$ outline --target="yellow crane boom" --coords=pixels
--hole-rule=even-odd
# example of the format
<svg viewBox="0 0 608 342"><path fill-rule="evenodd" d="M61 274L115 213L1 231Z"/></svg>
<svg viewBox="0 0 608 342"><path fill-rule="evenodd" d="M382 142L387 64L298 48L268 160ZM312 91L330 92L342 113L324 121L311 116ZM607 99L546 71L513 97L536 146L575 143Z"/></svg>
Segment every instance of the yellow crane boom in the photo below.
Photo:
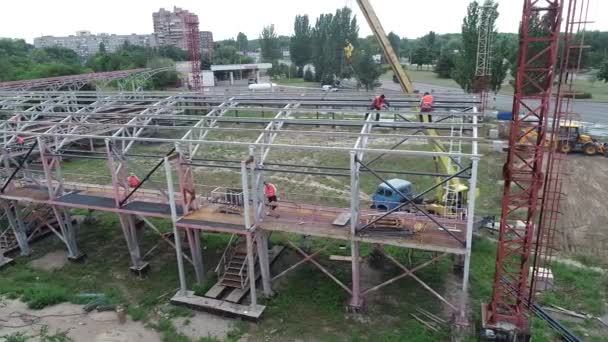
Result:
<svg viewBox="0 0 608 342"><path fill-rule="evenodd" d="M362 12L374 34L377 39L379 44L384 52L384 54L395 74L404 93L409 94L413 93L414 89L411 80L399 62L399 59L392 47L382 26L371 5L368 0L356 0Z"/></svg>
<svg viewBox="0 0 608 342"><path fill-rule="evenodd" d="M407 94L414 94L414 89L410 78L401 65L398 57L393 49L381 24L371 4L368 0L356 0L359 6L378 42L398 81L403 92ZM442 156L436 159L444 173L450 174L454 174L454 164L450 162L450 157ZM436 151L445 151L443 144L439 141L431 138L438 135L437 131L433 129L426 129L426 134L430 139ZM460 184L459 178L453 178L450 182L450 186L458 191L462 191L467 187ZM426 114L421 114L420 117L421 122L430 122L430 116Z"/></svg>

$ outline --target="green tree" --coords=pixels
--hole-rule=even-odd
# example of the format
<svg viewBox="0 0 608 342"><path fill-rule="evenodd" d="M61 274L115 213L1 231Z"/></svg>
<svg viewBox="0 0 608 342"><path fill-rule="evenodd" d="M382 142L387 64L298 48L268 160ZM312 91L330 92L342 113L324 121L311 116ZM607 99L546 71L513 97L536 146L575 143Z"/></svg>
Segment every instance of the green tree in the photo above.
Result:
<svg viewBox="0 0 608 342"><path fill-rule="evenodd" d="M454 58L453 54L448 53L444 53L438 59L435 66L434 71L439 78L450 78L452 74L455 65L454 62Z"/></svg>
<svg viewBox="0 0 608 342"><path fill-rule="evenodd" d="M387 37L393 49L397 56L400 56L400 50L401 40L399 36L395 33L391 31L388 35Z"/></svg>
<svg viewBox="0 0 608 342"><path fill-rule="evenodd" d="M349 8L345 7L336 11L335 15L331 14L321 14L317 20L315 26L312 30L312 62L315 68L315 76L316 80L325 84L332 84L336 77L350 77L350 68L346 67L343 53L343 49L347 40L354 45L356 56L358 47L358 26L356 18Z"/></svg>
<svg viewBox="0 0 608 342"><path fill-rule="evenodd" d="M239 32L237 35L236 43L239 51L244 52L248 51L248 39L246 35L243 32Z"/></svg>
<svg viewBox="0 0 608 342"><path fill-rule="evenodd" d="M605 82L608 82L608 59L604 59L604 60L601 64L598 72L596 76L597 78L598 79Z"/></svg>
<svg viewBox="0 0 608 342"><path fill-rule="evenodd" d="M178 75L176 70L174 69L175 65L175 61L171 59L167 58L160 57L156 57L149 62L148 65L149 68L156 69L168 67L173 67L173 69L161 72L156 74L151 78L149 87L152 89L161 89L167 87L171 87L175 86L178 80Z"/></svg>
<svg viewBox="0 0 608 342"><path fill-rule="evenodd" d="M158 55L172 60L175 61L183 61L187 60L187 52L175 46L169 45L163 45L158 47L158 52L157 50Z"/></svg>
<svg viewBox="0 0 608 342"><path fill-rule="evenodd" d="M98 48L98 52L101 53L106 53L106 47L104 43L102 42L100 42Z"/></svg>
<svg viewBox="0 0 608 342"><path fill-rule="evenodd" d="M416 49L415 49L412 55L412 59L410 63L418 65L417 66L418 71L423 65L427 65L431 63L433 61L432 60L429 49L423 46Z"/></svg>
<svg viewBox="0 0 608 342"><path fill-rule="evenodd" d="M273 24L264 27L262 32L260 36L260 42L261 48L262 60L266 62L272 62L281 58L282 54L279 43L279 40L275 31L275 26Z"/></svg>
<svg viewBox="0 0 608 342"><path fill-rule="evenodd" d="M496 93L500 90L507 75L508 70L512 64L509 62L515 55L514 51L517 51L517 42L507 36L499 36L494 44L494 46L491 63L490 76L490 90Z"/></svg>
<svg viewBox="0 0 608 342"><path fill-rule="evenodd" d="M249 57L240 55L237 50L237 48L231 45L220 45L214 49L212 56L212 60L213 64L221 65L230 64L246 64L254 61Z"/></svg>
<svg viewBox="0 0 608 342"><path fill-rule="evenodd" d="M479 6L479 2L475 1L470 3L467 9L467 14L463 20L462 29L462 46L456 58L455 62L456 66L453 75L454 80L458 83L465 92L472 92L475 78L479 31L480 21L485 17L489 16L490 33L495 36L495 22L498 16L497 5L493 0L486 0L483 6Z"/></svg>
<svg viewBox="0 0 608 342"><path fill-rule="evenodd" d="M305 81L310 82L314 81L315 77L313 72L312 71L310 67L308 69L307 67L304 73L304 77L303 77Z"/></svg>
<svg viewBox="0 0 608 342"><path fill-rule="evenodd" d="M294 35L291 37L289 49L291 58L295 65L301 69L305 65L311 61L312 53L312 34L308 16L306 15L301 16L297 15L294 21Z"/></svg>
<svg viewBox="0 0 608 342"><path fill-rule="evenodd" d="M382 69L379 65L374 62L373 55L370 51L364 50L359 52L354 56L353 61L353 66L362 85L368 90L374 89L377 83L378 79L382 73Z"/></svg>

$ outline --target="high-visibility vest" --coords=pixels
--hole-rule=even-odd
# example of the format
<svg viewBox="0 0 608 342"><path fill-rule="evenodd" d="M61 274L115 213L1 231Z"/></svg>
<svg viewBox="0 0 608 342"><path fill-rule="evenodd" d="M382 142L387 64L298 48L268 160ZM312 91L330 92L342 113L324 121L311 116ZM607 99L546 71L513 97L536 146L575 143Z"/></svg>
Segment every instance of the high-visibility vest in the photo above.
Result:
<svg viewBox="0 0 608 342"><path fill-rule="evenodd" d="M422 97L421 103L421 107L425 109L429 109L432 108L433 103L433 99L432 95L426 95Z"/></svg>
<svg viewBox="0 0 608 342"><path fill-rule="evenodd" d="M380 97L382 96L376 96L374 99L372 106L376 109L381 109L384 102L384 100Z"/></svg>
<svg viewBox="0 0 608 342"><path fill-rule="evenodd" d="M128 184L131 188L135 188L139 183L140 182L137 176L133 175L131 175L127 177L127 180Z"/></svg>
<svg viewBox="0 0 608 342"><path fill-rule="evenodd" d="M264 193L266 197L271 197L276 195L276 187L272 184L268 184L264 186Z"/></svg>

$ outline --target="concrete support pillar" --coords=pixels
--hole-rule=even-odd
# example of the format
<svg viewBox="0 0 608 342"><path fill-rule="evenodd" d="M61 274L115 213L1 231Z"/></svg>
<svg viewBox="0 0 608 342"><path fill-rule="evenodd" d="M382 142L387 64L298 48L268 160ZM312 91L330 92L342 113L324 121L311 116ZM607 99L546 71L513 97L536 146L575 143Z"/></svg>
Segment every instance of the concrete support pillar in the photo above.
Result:
<svg viewBox="0 0 608 342"><path fill-rule="evenodd" d="M191 253L191 257L194 266L197 283L201 285L203 284L205 276L203 262L201 245L200 236L200 232L195 229L186 229L186 233L188 240L190 248Z"/></svg>
<svg viewBox="0 0 608 342"><path fill-rule="evenodd" d="M229 73L230 79L230 85L234 85L234 72L230 71Z"/></svg>
<svg viewBox="0 0 608 342"><path fill-rule="evenodd" d="M260 266L260 270L262 278L262 283L264 295L268 298L274 295L271 284L270 269L268 251L268 244L269 234L265 231L259 229L256 233L257 246L258 254L258 261Z"/></svg>
<svg viewBox="0 0 608 342"><path fill-rule="evenodd" d="M31 250L29 246L27 234L26 227L23 221L20 209L17 201L10 201L2 200L2 207L6 214L10 227L7 229L12 229L20 249L20 256L26 256L31 254Z"/></svg>
<svg viewBox="0 0 608 342"><path fill-rule="evenodd" d="M149 264L143 261L140 250L138 233L136 228L135 219L135 215L119 214L120 223L123 231L131 259L132 265L130 268L134 273L140 274L146 270L149 266Z"/></svg>
<svg viewBox="0 0 608 342"><path fill-rule="evenodd" d="M259 83L261 82L260 75L260 71L258 70L256 70L256 82Z"/></svg>

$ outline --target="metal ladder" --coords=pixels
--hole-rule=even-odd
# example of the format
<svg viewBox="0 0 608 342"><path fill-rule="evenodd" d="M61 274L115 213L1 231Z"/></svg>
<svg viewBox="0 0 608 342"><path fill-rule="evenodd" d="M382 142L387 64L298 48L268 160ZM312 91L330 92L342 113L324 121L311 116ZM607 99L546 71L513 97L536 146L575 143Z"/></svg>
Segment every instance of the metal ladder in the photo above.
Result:
<svg viewBox="0 0 608 342"><path fill-rule="evenodd" d="M453 117L449 119L450 124L450 136L453 138L449 140L449 146L448 151L452 154L458 154L454 157L448 158L448 174L455 174L459 172L461 168L460 165L461 161L460 154L462 150L463 122L463 117ZM444 186L444 194L443 198L444 204L444 217L452 219L460 217L458 205L458 189L455 189L453 182L447 182Z"/></svg>

